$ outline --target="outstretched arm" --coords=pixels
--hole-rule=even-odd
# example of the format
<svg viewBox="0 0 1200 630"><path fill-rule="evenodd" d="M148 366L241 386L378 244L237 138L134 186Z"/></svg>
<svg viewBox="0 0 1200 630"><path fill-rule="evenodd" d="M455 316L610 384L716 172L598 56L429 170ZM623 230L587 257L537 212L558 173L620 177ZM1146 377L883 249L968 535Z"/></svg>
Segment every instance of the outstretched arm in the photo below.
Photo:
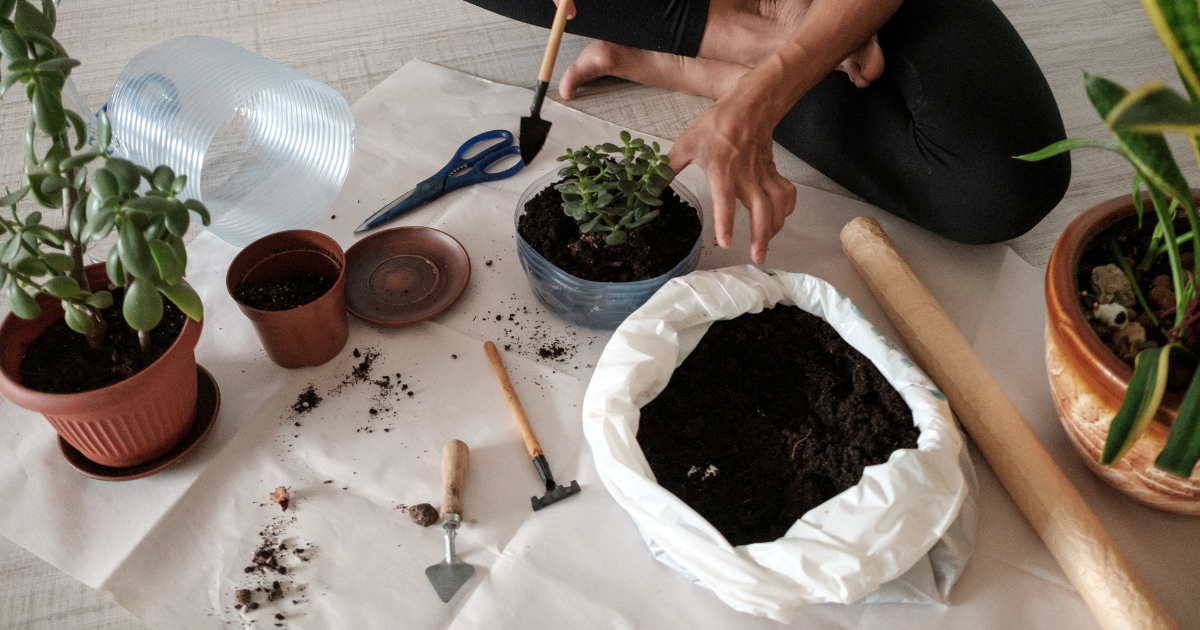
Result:
<svg viewBox="0 0 1200 630"><path fill-rule="evenodd" d="M870 39L898 8L901 0L814 0L792 35L773 55L738 79L734 87L719 98L677 141L670 153L672 167L678 172L690 164L698 164L707 174L714 200L714 219L718 244L725 248L730 246L736 201L741 200L750 211L752 240L751 257L756 262L764 262L769 241L781 229L785 218L795 209L795 187L777 172L772 155L772 131L786 113L810 90L852 53Z"/></svg>

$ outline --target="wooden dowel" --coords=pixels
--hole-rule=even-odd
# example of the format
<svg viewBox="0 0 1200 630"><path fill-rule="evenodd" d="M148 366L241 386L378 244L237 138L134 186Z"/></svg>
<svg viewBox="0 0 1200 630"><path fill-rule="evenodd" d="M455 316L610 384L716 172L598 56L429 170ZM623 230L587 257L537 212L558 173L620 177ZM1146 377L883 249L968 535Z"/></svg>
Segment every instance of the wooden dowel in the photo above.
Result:
<svg viewBox="0 0 1200 630"><path fill-rule="evenodd" d="M943 309L919 279L875 220L861 216L847 224L840 233L843 249L904 339L917 362L947 397L956 416L1105 630L1178 630L1178 626L1140 577L1040 442Z"/></svg>
<svg viewBox="0 0 1200 630"><path fill-rule="evenodd" d="M573 5L573 0L561 0L552 23L551 32L538 77L540 82L549 83L552 75L567 20L567 16Z"/></svg>
<svg viewBox="0 0 1200 630"><path fill-rule="evenodd" d="M483 345L496 378L502 389L514 421L521 435L530 457L535 458L543 453L543 451L510 380L505 367L494 342L488 341Z"/></svg>
<svg viewBox="0 0 1200 630"><path fill-rule="evenodd" d="M465 443L459 440L452 440L444 445L442 463L443 485L443 501L441 515L452 513L463 517L465 482L469 466L469 448Z"/></svg>

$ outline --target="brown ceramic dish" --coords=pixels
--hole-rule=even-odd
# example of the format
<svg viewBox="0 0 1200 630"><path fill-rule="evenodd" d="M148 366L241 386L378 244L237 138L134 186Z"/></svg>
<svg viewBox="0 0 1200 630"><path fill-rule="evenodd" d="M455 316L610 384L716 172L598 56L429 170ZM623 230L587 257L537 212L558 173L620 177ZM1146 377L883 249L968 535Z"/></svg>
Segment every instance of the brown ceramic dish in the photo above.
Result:
<svg viewBox="0 0 1200 630"><path fill-rule="evenodd" d="M383 326L404 326L429 319L444 311L461 296L470 280L470 259L462 245L450 235L435 229L423 227L399 227L378 232L362 239L347 250L346 305L350 312L364 321Z"/></svg>
<svg viewBox="0 0 1200 630"><path fill-rule="evenodd" d="M181 441L166 453L150 461L135 466L123 467L112 467L99 464L88 459L63 438L59 437L60 451L71 466L86 476L105 481L124 481L142 478L157 473L179 462L201 442L214 425L220 409L220 393L216 382L212 375L203 367L196 365L198 386L196 406L191 425Z"/></svg>
<svg viewBox="0 0 1200 630"><path fill-rule="evenodd" d="M1138 501L1153 508L1185 514L1200 514L1200 473L1194 472L1189 479L1178 478L1155 467L1154 461L1164 444L1178 410L1179 398L1168 391L1151 425L1126 456L1110 467L1099 463L1111 420L1119 410L1133 370L1112 353L1091 330L1079 305L1076 272L1082 253L1098 234L1135 213L1128 194L1091 208L1075 219L1066 229L1055 246L1047 268L1045 292L1047 306L1046 361L1055 406L1061 421L1074 446L1091 469L1109 484Z"/></svg>

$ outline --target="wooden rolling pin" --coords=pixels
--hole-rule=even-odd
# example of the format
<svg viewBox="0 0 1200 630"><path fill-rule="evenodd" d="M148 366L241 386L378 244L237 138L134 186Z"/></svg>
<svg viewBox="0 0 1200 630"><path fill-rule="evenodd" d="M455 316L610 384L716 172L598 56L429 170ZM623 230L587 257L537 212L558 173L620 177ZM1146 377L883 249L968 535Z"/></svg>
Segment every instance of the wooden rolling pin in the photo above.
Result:
<svg viewBox="0 0 1200 630"><path fill-rule="evenodd" d="M841 232L842 248L886 312L922 368L947 397L956 416L1105 630L1178 630L1178 626L1117 547L1072 484L1062 472L937 301L918 278L874 219L861 216L847 224Z"/></svg>

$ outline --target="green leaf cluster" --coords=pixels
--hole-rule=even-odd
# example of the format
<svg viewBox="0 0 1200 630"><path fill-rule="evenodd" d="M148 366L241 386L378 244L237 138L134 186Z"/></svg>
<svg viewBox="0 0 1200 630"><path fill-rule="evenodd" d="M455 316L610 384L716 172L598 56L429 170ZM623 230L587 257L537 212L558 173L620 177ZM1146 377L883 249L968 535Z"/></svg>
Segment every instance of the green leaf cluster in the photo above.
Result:
<svg viewBox="0 0 1200 630"><path fill-rule="evenodd" d="M676 176L666 156L655 141L647 145L642 138L634 138L625 130L620 135L623 146L607 143L575 150L569 149L557 160L570 162L557 173L566 180L555 187L562 195L565 214L578 221L581 233L606 232L605 242L609 245L618 245L627 242L629 232L657 218L662 202L659 198L668 182Z"/></svg>
<svg viewBox="0 0 1200 630"><path fill-rule="evenodd" d="M1198 299L1197 279L1200 275L1200 223L1192 192L1169 147L1164 134L1177 133L1187 136L1196 159L1200 162L1200 2L1196 0L1141 0L1143 8L1176 66L1187 95L1182 95L1159 81L1149 81L1133 91L1097 75L1085 73L1085 87L1089 99L1113 135L1113 140L1068 139L1017 159L1036 161L1078 148L1103 148L1123 156L1135 169L1132 192L1139 221L1143 220L1143 186L1151 201L1156 221L1150 249L1137 268L1147 271L1158 256L1168 256L1176 299L1174 326L1163 330L1172 342L1161 348L1149 348L1139 353L1123 406L1112 422L1101 460L1105 465L1117 462L1143 433L1159 407L1168 374L1168 355L1181 353L1195 363L1195 355L1178 343L1186 331L1185 320ZM1165 446L1155 463L1160 469L1187 478L1200 458L1200 369L1188 389ZM1190 240L1196 261L1192 267L1184 269L1179 246ZM1182 210L1191 230L1182 236L1175 233L1174 220ZM1133 272L1120 254L1116 259L1132 280Z"/></svg>
<svg viewBox="0 0 1200 630"><path fill-rule="evenodd" d="M63 105L62 92L71 71L81 63L69 57L54 35L57 16L54 0L42 0L40 8L27 0L0 0L0 97L20 83L31 107L22 142L27 165L21 186L0 198L0 207L9 207L8 214L0 213L0 285L14 314L31 319L41 314L36 295L45 294L62 301L66 322L79 333L90 334L99 321L99 310L113 305L111 292L88 286L82 267L87 246L117 231L117 243L106 258L109 281L126 289L123 311L128 326L143 333L154 328L162 318L164 298L172 301L188 316L200 321L204 312L198 294L182 281L187 260L183 239L193 212L207 225L209 213L200 201L177 199L188 179L164 165L151 170L107 154L112 129L104 111L95 117L96 136L90 145L86 119ZM18 204L28 198L41 208L63 212L66 228L54 229L42 224L42 211L18 213Z"/></svg>

